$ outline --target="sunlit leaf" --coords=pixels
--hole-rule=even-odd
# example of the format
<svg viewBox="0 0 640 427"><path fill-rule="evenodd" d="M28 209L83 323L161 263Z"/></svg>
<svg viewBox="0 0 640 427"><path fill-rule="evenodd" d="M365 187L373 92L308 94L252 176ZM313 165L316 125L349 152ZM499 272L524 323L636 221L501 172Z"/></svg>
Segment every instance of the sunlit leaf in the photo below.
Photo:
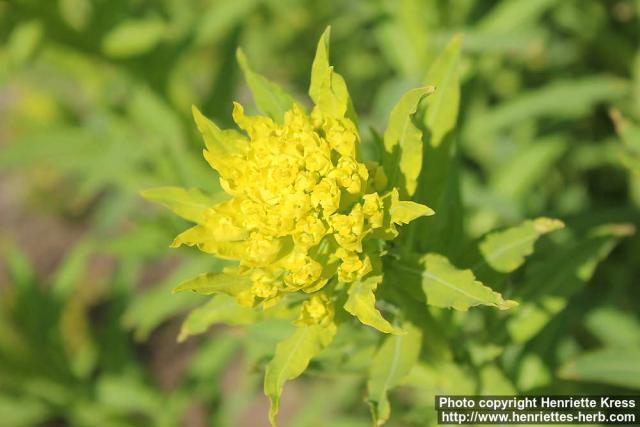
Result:
<svg viewBox="0 0 640 427"><path fill-rule="evenodd" d="M269 397L271 404L269 416L272 425L276 426L276 418L279 408L280 398L285 383L297 377L304 372L313 357L330 343L336 332L336 325L332 323L325 326L315 325L299 327L287 338L278 344L273 358L267 366L265 374L264 389L265 394Z"/></svg>
<svg viewBox="0 0 640 427"><path fill-rule="evenodd" d="M14 28L10 35L7 45L9 56L16 64L21 64L28 60L33 54L42 38L43 32L43 27L41 23L34 20L35 21L24 22Z"/></svg>
<svg viewBox="0 0 640 427"><path fill-rule="evenodd" d="M211 300L206 304L191 311L182 324L179 336L177 341L183 341L190 336L206 332L209 327L216 324L241 325L252 323L257 320L257 312L253 309L239 305L234 298L223 294L213 296Z"/></svg>
<svg viewBox="0 0 640 427"><path fill-rule="evenodd" d="M508 34L522 26L535 21L539 16L552 6L557 3L553 0L530 0L524 3L517 0L504 0L491 9L491 11L479 22L477 26L480 31L488 33L503 34Z"/></svg>
<svg viewBox="0 0 640 427"><path fill-rule="evenodd" d="M432 209L424 205L410 201L403 201L399 200L398 192L394 189L391 196L392 199L390 209L391 222L398 224L408 224L415 219L422 216L429 216L435 213Z"/></svg>
<svg viewBox="0 0 640 427"><path fill-rule="evenodd" d="M401 336L396 335L387 337L383 344L374 357L371 366L367 383L368 398L375 424L382 425L388 420L391 410L387 394L392 389L401 384L402 380L406 377L417 362L422 342L422 331L406 321L402 326L407 333Z"/></svg>
<svg viewBox="0 0 640 427"><path fill-rule="evenodd" d="M225 200L229 197L226 193L219 193L214 196L205 195L202 191L194 188L188 189L177 187L159 187L141 191L141 195L145 198L160 204L170 209L177 215L183 218L196 223L202 223L204 220L204 211Z"/></svg>
<svg viewBox="0 0 640 427"><path fill-rule="evenodd" d="M607 384L635 389L640 389L640 365L638 362L640 359L640 347L623 349L617 348L608 348L583 354L576 359L562 367L559 371L559 376L564 379L579 381L593 382Z"/></svg>
<svg viewBox="0 0 640 427"><path fill-rule="evenodd" d="M496 270L505 273L513 271L522 265L525 261L525 257L533 253L534 245L538 238L544 234L563 228L564 224L560 220L541 217L533 220L528 220L517 226L508 229L490 233L481 240L479 247L486 263Z"/></svg>
<svg viewBox="0 0 640 427"><path fill-rule="evenodd" d="M237 274L232 272L230 273L223 272L219 273L203 273L192 279L183 282L176 287L173 292L191 291L203 295L210 295L216 293L220 293L232 296L236 296L239 293L249 288L251 281L249 276Z"/></svg>
<svg viewBox="0 0 640 427"><path fill-rule="evenodd" d="M399 188L403 196L412 196L417 188L417 180L422 167L422 155L423 151L422 140L422 132L412 121L420 102L423 98L433 93L434 88L430 86L411 90L403 95L399 102L393 108L389 116L387 128L384 134L384 144L385 152L383 158L383 163L390 186Z"/></svg>
<svg viewBox="0 0 640 427"><path fill-rule="evenodd" d="M465 130L465 137L471 140L487 133L501 130L520 123L524 120L545 117L565 118L578 117L588 112L597 104L604 101L619 98L628 93L628 85L626 81L610 77L596 76L572 80L560 81L555 81L543 87L523 93L514 99L500 104L488 112L479 115L468 121Z"/></svg>
<svg viewBox="0 0 640 427"><path fill-rule="evenodd" d="M109 56L117 58L121 58L137 56L148 52L158 45L166 35L166 25L161 19L145 19L141 20L131 20L123 22L111 30L104 38L102 42L102 51Z"/></svg>
<svg viewBox="0 0 640 427"><path fill-rule="evenodd" d="M460 92L459 74L460 50L463 38L459 33L452 39L442 53L431 67L425 79L426 84L434 85L436 89L434 94L427 99L424 119L424 123L430 132L429 142L431 146L438 147L444 138L455 126L458 115Z"/></svg>
<svg viewBox="0 0 640 427"><path fill-rule="evenodd" d="M474 306L481 305L488 305L496 307L502 310L515 307L517 302L509 300L504 300L500 294L492 290L477 280L471 270L462 270L453 266L446 257L438 254L428 254L422 258L423 270L419 272L422 278L422 288L427 298L427 303L437 307L450 308L465 311Z"/></svg>
<svg viewBox="0 0 640 427"><path fill-rule="evenodd" d="M617 309L611 306L604 306L595 310L588 315L585 321L585 326L589 331L593 335L600 340L600 342L608 346L614 346L618 348L627 348L640 347L640 322L632 313L628 313L620 309Z"/></svg>
<svg viewBox="0 0 640 427"><path fill-rule="evenodd" d="M554 252L534 269L535 274L531 275L523 286L521 292L523 303L506 324L509 333L512 339L517 342L525 342L534 336L557 314L566 307L567 299L592 277L598 264L606 258L621 238L634 234L634 228L627 224L609 224L595 228L586 238L574 243L570 243Z"/></svg>
<svg viewBox="0 0 640 427"><path fill-rule="evenodd" d="M240 48L238 49L236 55L243 72L246 80L253 94L256 104L261 111L280 123L284 121L284 113L292 108L295 100L278 85L271 82L261 75L252 70L246 57Z"/></svg>
<svg viewBox="0 0 640 427"><path fill-rule="evenodd" d="M320 39L318 43L315 57L312 66L309 94L314 102L323 113L331 117L347 117L357 124L357 117L344 78L334 70L329 61L329 48L331 27L327 27Z"/></svg>
<svg viewBox="0 0 640 427"><path fill-rule="evenodd" d="M377 287L382 280L382 276L371 276L365 279L357 281L349 285L347 292L348 296L347 300L344 306L345 310L352 314L365 324L373 327L382 332L397 334L405 333L400 329L395 327L386 320L375 306L375 291Z"/></svg>

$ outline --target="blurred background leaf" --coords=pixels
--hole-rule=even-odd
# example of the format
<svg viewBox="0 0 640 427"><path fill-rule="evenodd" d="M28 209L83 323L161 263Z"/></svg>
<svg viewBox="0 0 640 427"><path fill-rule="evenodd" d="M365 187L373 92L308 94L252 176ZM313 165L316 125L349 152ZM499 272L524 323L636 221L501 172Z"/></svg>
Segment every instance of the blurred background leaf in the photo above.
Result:
<svg viewBox="0 0 640 427"><path fill-rule="evenodd" d="M168 250L169 242L187 224L167 210L157 209L139 196L141 189L171 186L199 189L206 196L220 193L218 178L201 157L202 145L190 116L194 104L221 126L230 126L232 100L243 102L249 113L275 108L263 98L254 105L249 86L260 86L269 94L277 84L278 106L294 95L306 108L309 71L317 39L327 24L332 26L331 61L346 80L358 114L364 153L372 159L380 153L369 128L382 136L388 113L404 91L430 83L439 87L419 111L424 157L415 199L434 208L435 216L418 220L404 235L419 251L442 251L461 269L483 260L477 245L485 235L538 217L561 218L567 228L540 237L526 263L509 274L484 267L473 273L505 297L522 303L513 313L474 309L463 315L424 305L419 291L406 299L411 322L428 328L418 362L389 395L393 408L389 426L420 426L436 424L432 395L481 393L626 394L638 389L637 355L640 302L640 238L633 232L640 224L639 126L640 116L640 3L636 0L530 0L352 0L212 0L185 1L0 0L0 426L267 426L265 400L260 391L260 375L276 343L289 333L287 321L274 319L244 328L214 326L210 315L195 328L206 333L175 343L187 311L205 300L195 295L171 295L170 290L182 280L199 273L220 270L224 264L188 249ZM308 378L289 384L281 406L282 425L298 427L358 427L370 424L364 398L368 365L381 344L379 335L353 327L310 366ZM252 66L248 85L235 54L239 46ZM166 203L184 213L179 197ZM341 379L326 378L329 372L340 370Z"/></svg>

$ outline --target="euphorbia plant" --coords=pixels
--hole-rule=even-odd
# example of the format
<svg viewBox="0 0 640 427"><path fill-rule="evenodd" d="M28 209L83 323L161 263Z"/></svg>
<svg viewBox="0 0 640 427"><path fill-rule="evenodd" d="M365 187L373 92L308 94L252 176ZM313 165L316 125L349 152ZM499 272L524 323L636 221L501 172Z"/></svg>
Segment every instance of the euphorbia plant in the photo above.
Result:
<svg viewBox="0 0 640 427"><path fill-rule="evenodd" d="M222 130L194 107L194 118L205 143L204 158L219 175L222 192L210 197L195 189L162 188L145 191L145 196L169 206L179 215L197 224L177 236L172 246L188 245L232 263L221 272L205 273L178 286L175 291L190 291L214 297L208 304L195 310L183 326L182 337L202 331L213 322L248 323L272 317L288 319L296 326L290 335L278 344L266 368L264 390L271 401L270 420L274 425L284 383L300 375L320 352L330 346L338 333L355 334L354 317L361 329L374 327L381 337L388 336L375 353L369 373L368 397L376 423L383 424L390 414L387 390L399 384L419 358L424 326L419 307L428 315L426 305L465 311L471 306L486 305L507 309L518 305L482 284L471 270L458 270L446 255L456 252L445 248L458 236L453 229L457 212L451 212L450 176L455 175L451 133L456 120L459 99L458 76L460 37L455 37L429 73L435 84L407 91L391 111L383 138L374 133L368 142L359 131L357 117L344 80L329 63L329 29L321 36L311 71L310 95L314 107L306 109L278 86L252 71L241 51L237 55L262 116L247 116L241 104L234 103L233 118L240 130ZM520 266L540 235L563 226L559 221L541 218L489 236L478 246L486 264L499 273L507 273ZM363 160L362 143L372 144L379 158ZM433 215L435 210L435 222L418 218Z"/></svg>

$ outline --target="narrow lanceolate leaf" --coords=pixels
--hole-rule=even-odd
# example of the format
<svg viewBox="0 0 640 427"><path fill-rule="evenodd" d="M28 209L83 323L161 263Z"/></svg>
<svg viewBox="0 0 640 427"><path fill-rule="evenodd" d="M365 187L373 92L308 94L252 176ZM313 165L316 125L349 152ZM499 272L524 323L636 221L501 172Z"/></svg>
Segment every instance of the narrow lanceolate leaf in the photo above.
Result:
<svg viewBox="0 0 640 427"><path fill-rule="evenodd" d="M525 257L533 253L534 245L538 238L544 234L563 228L564 225L562 221L555 219L541 217L533 220L528 220L517 226L500 231L489 233L481 242L479 246L480 251L484 257L484 261L497 271L505 273L512 272L524 263Z"/></svg>
<svg viewBox="0 0 640 427"><path fill-rule="evenodd" d="M635 389L640 389L640 352L640 348L627 349L611 348L608 348L583 354L573 361L562 367L558 373L561 378L578 381L594 382L619 386Z"/></svg>
<svg viewBox="0 0 640 427"><path fill-rule="evenodd" d="M460 95L459 70L460 62L460 50L462 42L462 35L456 35L449 43L442 54L438 57L430 69L425 79L425 83L436 87L435 93L427 99L424 120L424 124L430 132L430 144L434 147L438 147L444 138L455 126L458 114Z"/></svg>
<svg viewBox="0 0 640 427"><path fill-rule="evenodd" d="M252 70L246 57L240 48L236 53L237 59L243 72L245 79L251 90L257 106L262 112L268 115L278 123L282 123L284 119L284 113L292 108L295 101L288 93L279 86Z"/></svg>
<svg viewBox="0 0 640 427"><path fill-rule="evenodd" d="M403 197L414 195L417 185L417 180L421 170L423 149L422 142L422 132L412 121L420 102L424 97L433 93L434 88L430 86L421 88L413 89L404 94L400 100L391 111L387 128L384 134L384 148L383 165L391 187L399 188Z"/></svg>
<svg viewBox="0 0 640 427"><path fill-rule="evenodd" d="M214 295L208 303L191 311L183 323L178 337L178 341L183 341L190 336L206 332L208 328L216 324L242 325L251 323L255 321L258 314L254 309L239 305L233 297L223 294L218 295Z"/></svg>
<svg viewBox="0 0 640 427"><path fill-rule="evenodd" d="M304 372L312 358L330 343L336 332L336 327L333 323L326 326L314 325L296 328L295 332L277 345L275 355L266 368L264 386L264 392L269 397L271 404L269 416L272 425L276 426L276 417L279 407L280 398L285 382L295 378Z"/></svg>
<svg viewBox="0 0 640 427"><path fill-rule="evenodd" d="M417 362L422 342L422 335L420 329L405 321L403 328L408 332L404 335L389 336L378 351L373 359L367 384L368 394L368 401L371 406L371 411L376 425L382 425L387 421L390 415L390 406L387 395L388 391L400 384Z"/></svg>
<svg viewBox="0 0 640 427"><path fill-rule="evenodd" d="M192 279L183 282L176 287L173 291L174 293L186 291L191 291L203 295L210 295L216 293L220 293L234 296L250 287L250 277L244 276L230 272L221 272L219 273L203 273Z"/></svg>
<svg viewBox="0 0 640 427"><path fill-rule="evenodd" d="M202 223L204 220L204 211L229 198L226 193L220 193L213 196L206 195L199 190L194 188L188 189L177 187L159 187L141 191L141 196L147 199L155 202L170 209L177 215L183 218L196 223Z"/></svg>
<svg viewBox="0 0 640 427"><path fill-rule="evenodd" d="M386 320L375 306L375 297L374 293L377 287L382 280L382 276L373 276L366 279L357 281L351 284L348 290L348 298L344 306L345 310L359 319L362 323L375 328L384 333L402 334L405 332L392 325Z"/></svg>
<svg viewBox="0 0 640 427"><path fill-rule="evenodd" d="M319 40L311 71L311 79L309 91L310 96L322 113L328 116L341 118L345 116L357 124L357 117L344 78L334 70L329 61L329 52L330 32L331 28L327 27Z"/></svg>
<svg viewBox="0 0 640 427"><path fill-rule="evenodd" d="M422 287L427 299L427 304L438 307L449 308L465 311L474 306L481 305L487 305L496 307L502 310L512 308L518 304L514 301L504 300L501 295L478 281L471 270L461 270L452 265L446 257L438 254L428 254L421 259L424 269L421 273L422 279Z"/></svg>

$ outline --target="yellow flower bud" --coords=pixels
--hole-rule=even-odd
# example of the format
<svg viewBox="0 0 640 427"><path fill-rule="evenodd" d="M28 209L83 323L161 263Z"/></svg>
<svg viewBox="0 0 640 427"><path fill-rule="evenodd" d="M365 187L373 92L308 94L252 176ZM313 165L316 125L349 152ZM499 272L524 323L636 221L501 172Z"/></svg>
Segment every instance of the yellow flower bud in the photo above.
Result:
<svg viewBox="0 0 640 427"><path fill-rule="evenodd" d="M300 325L311 325L326 324L332 321L334 314L333 304L325 294L315 294L302 304L300 315L296 323Z"/></svg>

